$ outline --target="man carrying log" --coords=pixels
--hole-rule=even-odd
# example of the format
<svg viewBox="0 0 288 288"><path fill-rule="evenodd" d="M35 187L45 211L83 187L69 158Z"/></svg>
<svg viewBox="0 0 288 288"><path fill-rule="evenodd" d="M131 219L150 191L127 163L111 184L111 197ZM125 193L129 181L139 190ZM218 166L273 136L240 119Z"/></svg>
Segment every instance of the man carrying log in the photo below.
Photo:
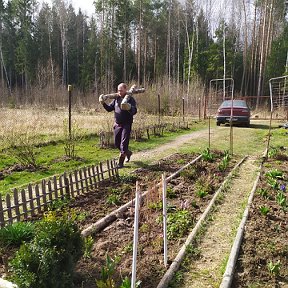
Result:
<svg viewBox="0 0 288 288"><path fill-rule="evenodd" d="M127 162L129 162L132 152L128 149L131 131L133 121L133 117L137 112L136 102L132 95L134 93L140 93L145 91L136 90L134 84L128 91L126 83L122 83L118 85L118 92L113 94L101 95L99 97L99 101L108 112L114 111L115 122L113 126L114 136L114 141L116 148L120 149L120 154L118 164L118 168L123 168L125 159L127 156ZM106 104L105 101L109 99L114 99L110 104Z"/></svg>

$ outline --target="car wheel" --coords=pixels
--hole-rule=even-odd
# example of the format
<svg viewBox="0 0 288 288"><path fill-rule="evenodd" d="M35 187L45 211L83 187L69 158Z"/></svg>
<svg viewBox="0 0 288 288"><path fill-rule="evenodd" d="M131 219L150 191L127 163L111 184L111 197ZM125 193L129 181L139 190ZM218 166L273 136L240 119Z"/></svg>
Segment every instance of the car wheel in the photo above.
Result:
<svg viewBox="0 0 288 288"><path fill-rule="evenodd" d="M219 126L220 126L220 122L216 122L216 125Z"/></svg>

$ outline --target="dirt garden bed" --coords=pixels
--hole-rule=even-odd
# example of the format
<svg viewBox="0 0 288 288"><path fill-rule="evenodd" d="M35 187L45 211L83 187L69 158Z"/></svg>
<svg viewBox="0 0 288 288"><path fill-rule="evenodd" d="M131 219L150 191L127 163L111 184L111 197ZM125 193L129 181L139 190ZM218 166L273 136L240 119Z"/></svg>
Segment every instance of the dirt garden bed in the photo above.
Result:
<svg viewBox="0 0 288 288"><path fill-rule="evenodd" d="M288 184L288 150L277 151L272 149L270 153L270 157L264 165L263 173L261 175L259 184L253 200L253 204L249 213L249 218L245 230L244 238L239 257L238 264L232 287L288 287L288 212L288 200L287 196Z"/></svg>
<svg viewBox="0 0 288 288"><path fill-rule="evenodd" d="M168 246L168 260L172 261L183 244L187 236L226 176L238 160L233 158L225 169L223 169L223 153L214 151L214 159L210 161L201 160L195 164L181 172L180 176L170 181L167 188L168 206L168 235L169 239ZM131 277L133 236L134 210L132 206L112 224L96 235L92 235L94 244L89 257L80 261L77 266L77 277L75 281L76 287L96 287L96 281L103 281L102 271L112 265L113 267L110 277L118 288L126 276ZM115 209L120 204L134 198L135 186L134 181L139 181L142 192L150 188L161 180L161 176L164 171L168 176L179 169L185 164L194 159L198 155L186 154L177 154L160 161L156 164L139 169L130 177L131 183L127 183L128 177L124 183L101 188L101 193L97 192L87 195L83 201L75 201L73 207L80 216L83 212L87 216L79 224L82 229L99 219L102 214L106 214L111 208ZM141 287L155 287L166 271L163 262L163 239L161 219L162 208L161 201L161 188L151 191L144 200L144 204L141 208L140 214L137 268L137 277L141 282ZM111 203L109 199L114 195L120 194L119 203Z"/></svg>

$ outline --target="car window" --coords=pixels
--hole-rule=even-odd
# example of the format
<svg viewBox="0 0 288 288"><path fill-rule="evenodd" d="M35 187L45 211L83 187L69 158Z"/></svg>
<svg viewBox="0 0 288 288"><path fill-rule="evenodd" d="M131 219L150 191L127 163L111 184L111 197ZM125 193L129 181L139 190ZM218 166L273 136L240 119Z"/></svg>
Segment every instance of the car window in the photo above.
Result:
<svg viewBox="0 0 288 288"><path fill-rule="evenodd" d="M247 105L245 101L241 100L233 100L233 106L238 107L243 107L247 108ZM221 105L221 107L231 107L232 100L231 102L231 100L228 100L224 101Z"/></svg>

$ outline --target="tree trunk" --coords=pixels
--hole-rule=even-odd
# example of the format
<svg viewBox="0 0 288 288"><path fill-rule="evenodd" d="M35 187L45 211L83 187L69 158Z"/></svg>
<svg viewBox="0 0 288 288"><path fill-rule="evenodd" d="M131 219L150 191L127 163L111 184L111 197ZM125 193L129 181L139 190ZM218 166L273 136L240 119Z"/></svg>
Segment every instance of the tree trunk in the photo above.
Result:
<svg viewBox="0 0 288 288"><path fill-rule="evenodd" d="M141 30L142 26L142 0L140 0L140 6L139 23L137 31L137 78L138 76L137 82L138 86L140 86L141 80L141 45L142 40L141 42L142 32Z"/></svg>
<svg viewBox="0 0 288 288"><path fill-rule="evenodd" d="M264 47L266 40L267 42L266 35L267 15L267 0L265 0L264 5L264 16L262 30L260 41L261 45L260 52L260 57L259 62L260 60L259 67L259 72L257 90L257 94L256 109L259 109L260 97L262 93L262 89L263 75L265 66L264 62L265 56L265 47Z"/></svg>

